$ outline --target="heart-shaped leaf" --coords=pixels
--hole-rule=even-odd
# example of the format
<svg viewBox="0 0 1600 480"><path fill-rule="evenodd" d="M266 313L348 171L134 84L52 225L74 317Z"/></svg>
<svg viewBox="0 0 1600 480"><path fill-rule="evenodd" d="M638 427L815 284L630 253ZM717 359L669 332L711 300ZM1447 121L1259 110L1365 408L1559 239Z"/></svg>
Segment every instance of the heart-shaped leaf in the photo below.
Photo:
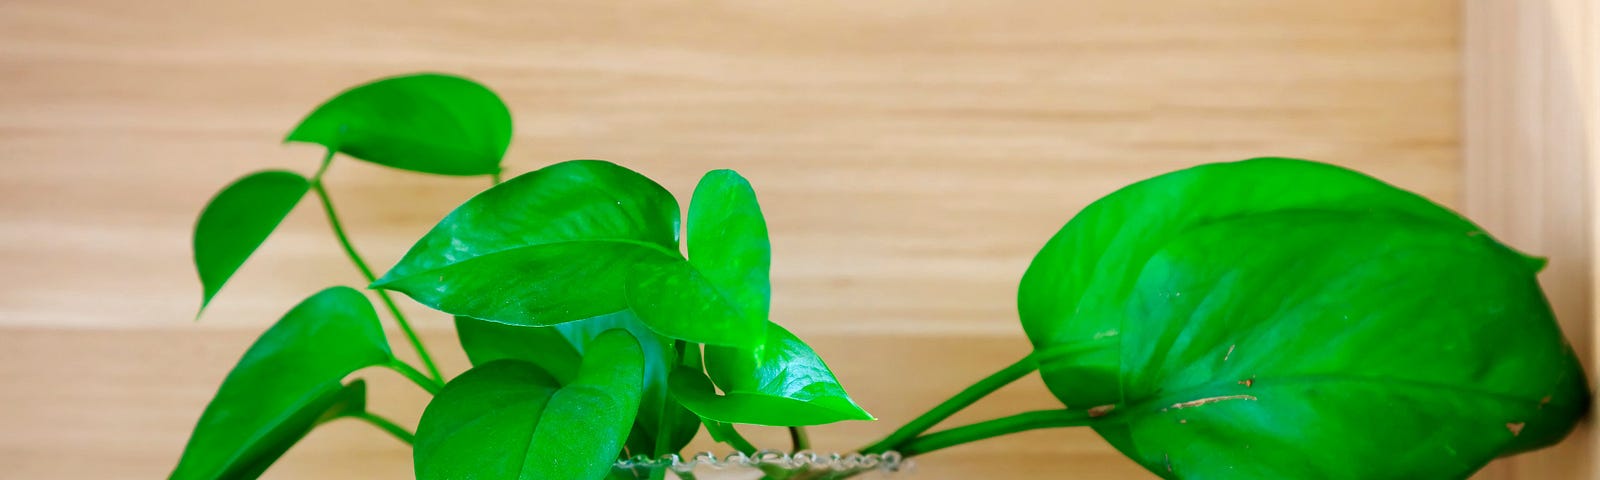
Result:
<svg viewBox="0 0 1600 480"><path fill-rule="evenodd" d="M279 225L310 188L309 180L293 172L272 170L253 173L236 181L217 194L203 210L196 224L193 237L194 260L203 288L202 310L236 271Z"/></svg>
<svg viewBox="0 0 1600 480"><path fill-rule="evenodd" d="M1590 403L1585 376L1554 320L1526 258L1454 222L1430 222L1394 211L1323 211L1285 211L1217 220L1174 235L1140 263L1123 297L1099 297L1080 303L1086 311L1118 312L1122 341L1120 382L1126 399L1112 407L1103 429L1124 440L1123 451L1156 474L1173 479L1271 478L1465 478L1495 457L1553 444L1570 432Z"/></svg>
<svg viewBox="0 0 1600 480"><path fill-rule="evenodd" d="M680 451L698 431L698 418L667 397L667 377L676 360L671 341L648 329L630 312L624 312L546 327L531 327L510 325L462 317L456 317L456 324L462 346L475 367L503 359L515 359L532 363L549 373L562 385L570 383L577 372L587 345L603 332L613 329L625 329L640 341L644 359L644 386L634 431L628 439L629 450L641 452L655 452L655 439L663 408L673 417L674 432L662 454Z"/></svg>
<svg viewBox="0 0 1600 480"><path fill-rule="evenodd" d="M1132 280L1156 250L1187 230L1218 221L1290 211L1387 212L1412 216L1419 222L1435 223L1463 234L1482 234L1481 230L1458 215L1416 195L1351 170L1329 165L1301 160L1265 158L1233 163L1209 164L1164 175L1130 185L1091 204L1064 226L1037 255L1023 277L1017 300L1023 327L1034 346L1041 374L1051 391L1071 408L1087 408L1119 401L1121 318L1119 310L1096 310L1115 304L1100 300L1125 298L1132 287Z"/></svg>
<svg viewBox="0 0 1600 480"><path fill-rule="evenodd" d="M780 326L773 324L769 326L766 343L756 349L706 347L705 365L711 376L725 394L717 396L705 375L685 368L673 373L672 394L689 409L702 417L720 422L780 426L816 425L848 420L874 420L872 416L855 404L823 361L809 346Z"/></svg>
<svg viewBox="0 0 1600 480"><path fill-rule="evenodd" d="M498 173L512 134L512 123L508 109L494 92L471 80L451 75L424 73L385 78L347 90L318 107L287 135L286 141L313 143L358 159L405 170L446 175L482 175Z"/></svg>
<svg viewBox="0 0 1600 480"><path fill-rule="evenodd" d="M351 412L355 405L350 389L340 387L342 379L359 369L393 360L373 307L363 294L347 287L331 287L303 301L270 328L252 345L224 381L201 417L171 479L254 478L324 417Z"/></svg>
<svg viewBox="0 0 1600 480"><path fill-rule="evenodd" d="M612 330L598 336L588 346L589 352L572 383L562 386L532 363L504 359L473 368L448 384L428 406L418 426L414 455L417 478L421 480L473 478L484 479L601 479L611 473L638 410L643 380L643 356L637 341L624 330Z"/></svg>
<svg viewBox="0 0 1600 480"><path fill-rule="evenodd" d="M682 262L678 250L679 206L668 192L650 179L607 161L582 160L559 163L516 177L475 196L452 212L428 233L373 286L403 292L423 304L452 314L516 325L551 325L613 313L628 308L623 292L629 265Z"/></svg>

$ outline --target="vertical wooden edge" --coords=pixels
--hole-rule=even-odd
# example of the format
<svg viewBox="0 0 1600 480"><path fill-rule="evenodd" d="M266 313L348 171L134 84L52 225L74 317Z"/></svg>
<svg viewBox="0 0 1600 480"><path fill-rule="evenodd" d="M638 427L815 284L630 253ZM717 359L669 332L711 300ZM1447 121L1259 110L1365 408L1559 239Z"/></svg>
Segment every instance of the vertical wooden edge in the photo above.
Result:
<svg viewBox="0 0 1600 480"><path fill-rule="evenodd" d="M1593 216L1600 211L1600 196L1592 194L1600 187L1600 115L1596 102L1600 49L1600 6L1592 0L1463 0L1463 165L1466 214L1513 247L1552 260L1540 278L1559 320L1586 366L1593 384L1600 330L1596 325L1596 312L1600 310L1600 266L1593 261L1595 252L1600 250L1600 224ZM1590 420L1561 446L1497 462L1474 478L1502 480L1595 479L1600 436Z"/></svg>

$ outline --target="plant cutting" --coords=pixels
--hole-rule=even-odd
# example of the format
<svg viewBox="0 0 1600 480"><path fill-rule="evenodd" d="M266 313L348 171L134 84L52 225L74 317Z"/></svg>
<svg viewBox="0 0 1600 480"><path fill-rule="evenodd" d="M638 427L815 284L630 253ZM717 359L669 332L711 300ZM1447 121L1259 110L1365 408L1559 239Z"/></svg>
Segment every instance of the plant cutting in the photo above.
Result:
<svg viewBox="0 0 1600 480"><path fill-rule="evenodd" d="M501 181L502 160L512 135L511 115L497 94L472 80L438 73L383 78L348 90L314 109L286 138L326 149L314 174L263 170L236 181L211 199L195 225L194 250L204 308L305 195L315 196L347 257L369 284L323 288L290 309L247 350L201 415L171 479L255 478L317 425L345 418L367 422L411 446L417 479L615 479L693 477L683 450L701 430L745 460L779 451L788 464L761 464L770 479L842 479L907 458L1027 430L1086 426L1156 476L1169 479L1461 479L1497 458L1546 447L1562 440L1588 410L1590 394L1585 375L1535 280L1545 261L1504 246L1468 219L1417 195L1340 166L1276 157L1203 165L1158 176L1112 192L1075 215L1040 251L1020 280L1018 321L1034 348L909 422L818 469L804 427L874 417L854 399L813 349L771 317L768 230L752 183L730 169L709 172L697 183L686 209L657 182L615 163L590 159L556 163ZM398 262L378 276L346 233L323 181L330 162L348 158L426 174L488 177L493 185L456 208L425 233ZM1061 406L952 427L940 427L955 413L1035 371ZM447 377L395 302L402 296L454 318L457 336L473 367ZM390 369L433 395L420 419L389 419L370 412L363 377L383 374L368 367ZM364 290L372 294L419 359L415 365L394 356L377 311ZM789 443L755 446L739 431L750 428L787 428Z"/></svg>

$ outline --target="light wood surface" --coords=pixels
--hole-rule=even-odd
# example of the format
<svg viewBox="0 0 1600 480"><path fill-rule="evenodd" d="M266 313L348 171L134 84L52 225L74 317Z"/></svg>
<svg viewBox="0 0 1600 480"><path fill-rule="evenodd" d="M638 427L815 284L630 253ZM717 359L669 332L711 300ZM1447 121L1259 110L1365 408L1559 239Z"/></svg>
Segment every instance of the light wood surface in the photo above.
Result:
<svg viewBox="0 0 1600 480"><path fill-rule="evenodd" d="M518 134L507 160L513 174L569 158L605 158L636 167L683 196L707 168L737 168L755 183L774 234L775 317L817 347L861 402L883 420L815 429L818 448L843 451L874 439L969 383L1027 353L1012 305L1016 283L1035 250L1080 207L1124 184L1175 168L1262 155L1300 156L1354 166L1450 205L1462 206L1458 95L1460 11L1455 0L976 1L668 2L512 2L7 0L0 7L0 264L0 477L34 479L157 478L169 471L203 405L249 340L296 301L328 284L358 282L314 207L303 205L224 291L199 323L192 320L200 296L187 251L193 218L214 190L256 168L314 169L316 150L277 142L302 113L341 88L379 76L425 69L464 73L499 89L513 108ZM329 185L360 248L380 270L448 210L486 184L482 179L426 178L343 160L330 173ZM927 456L913 478L1152 478L1086 431L1037 432ZM403 479L410 473L408 450L357 423L338 423L314 433L267 474L273 478ZM384 372L375 372L376 410L412 422L425 397ZM1049 395L1031 378L960 418L970 420L1050 405ZM408 306L452 372L463 368L444 317Z"/></svg>
<svg viewBox="0 0 1600 480"><path fill-rule="evenodd" d="M1588 368L1592 386L1595 364L1595 280L1595 209L1600 131L1596 96L1600 91L1600 8L1593 0L1467 1L1464 16L1464 164L1466 213L1519 248L1548 257L1550 266L1539 276L1559 320ZM1500 462L1485 471L1483 477L1515 479L1600 479L1596 466L1597 433L1590 421L1561 446Z"/></svg>

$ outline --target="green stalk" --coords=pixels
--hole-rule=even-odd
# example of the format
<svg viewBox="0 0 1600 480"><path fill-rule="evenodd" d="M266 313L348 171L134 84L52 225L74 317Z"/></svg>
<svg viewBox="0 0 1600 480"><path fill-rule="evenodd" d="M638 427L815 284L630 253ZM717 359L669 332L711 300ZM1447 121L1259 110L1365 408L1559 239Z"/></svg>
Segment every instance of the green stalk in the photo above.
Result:
<svg viewBox="0 0 1600 480"><path fill-rule="evenodd" d="M356 413L350 416L365 421L385 431L406 444L410 445L414 443L414 434L404 428L385 418L369 412Z"/></svg>
<svg viewBox="0 0 1600 480"><path fill-rule="evenodd" d="M331 148L324 158L321 166L311 180L311 187L316 193L330 223L334 234L348 257L363 275L369 284L376 281L374 273L355 249L345 231L322 181L323 176L331 162L335 152ZM374 290L393 317L415 350L434 382L442 385L443 377L427 350L387 291Z"/></svg>
<svg viewBox="0 0 1600 480"><path fill-rule="evenodd" d="M794 453L810 449L809 435L804 427L792 426L788 428Z"/></svg>
<svg viewBox="0 0 1600 480"><path fill-rule="evenodd" d="M397 359L393 359L386 366L406 377L431 394L437 395L442 388L440 383L428 377L413 367L409 364Z"/></svg>
<svg viewBox="0 0 1600 480"><path fill-rule="evenodd" d="M1089 410L1045 410L1028 412L937 432L911 440L897 449L905 458L928 453L950 447L1024 431L1040 429L1085 426L1090 424L1092 420Z"/></svg>
<svg viewBox="0 0 1600 480"><path fill-rule="evenodd" d="M1038 366L1031 357L1027 357L979 381L900 428L883 439L858 451L863 454L880 453L892 450L898 450L903 444L912 440L958 412L997 390L1036 370Z"/></svg>

